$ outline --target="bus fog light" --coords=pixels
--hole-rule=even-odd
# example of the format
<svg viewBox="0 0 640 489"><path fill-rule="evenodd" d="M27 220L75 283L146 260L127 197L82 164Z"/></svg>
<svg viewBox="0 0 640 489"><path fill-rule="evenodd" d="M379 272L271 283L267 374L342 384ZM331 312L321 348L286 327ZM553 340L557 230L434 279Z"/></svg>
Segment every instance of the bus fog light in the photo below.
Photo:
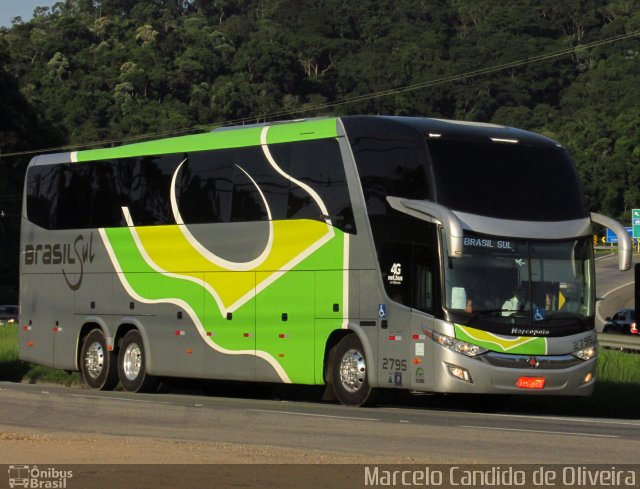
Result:
<svg viewBox="0 0 640 489"><path fill-rule="evenodd" d="M582 360L589 360L595 357L597 353L597 347L596 345L592 345L583 349L573 352L573 355Z"/></svg>
<svg viewBox="0 0 640 489"><path fill-rule="evenodd" d="M446 365L449 373L451 375L454 377L469 383L473 383L470 373L465 369L461 367L447 363Z"/></svg>

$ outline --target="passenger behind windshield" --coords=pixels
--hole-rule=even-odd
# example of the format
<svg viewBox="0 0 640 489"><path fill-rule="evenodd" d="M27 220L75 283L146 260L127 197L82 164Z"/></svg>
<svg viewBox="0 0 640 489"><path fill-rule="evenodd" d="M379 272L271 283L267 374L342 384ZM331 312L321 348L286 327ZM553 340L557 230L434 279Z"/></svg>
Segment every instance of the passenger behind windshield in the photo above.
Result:
<svg viewBox="0 0 640 489"><path fill-rule="evenodd" d="M514 325L528 325L553 321L554 328L581 331L590 327L593 311L592 290L590 286L589 243L586 238L559 242L511 240L485 237L479 238L469 232L465 239L463 256L458 258L447 258L444 263L445 307L450 315L450 320L498 331L505 331Z"/></svg>
<svg viewBox="0 0 640 489"><path fill-rule="evenodd" d="M502 306L501 312L502 316L509 316L514 313L524 310L526 303L526 298L528 294L527 287L523 284L519 284L516 288L513 294L513 296L506 300Z"/></svg>

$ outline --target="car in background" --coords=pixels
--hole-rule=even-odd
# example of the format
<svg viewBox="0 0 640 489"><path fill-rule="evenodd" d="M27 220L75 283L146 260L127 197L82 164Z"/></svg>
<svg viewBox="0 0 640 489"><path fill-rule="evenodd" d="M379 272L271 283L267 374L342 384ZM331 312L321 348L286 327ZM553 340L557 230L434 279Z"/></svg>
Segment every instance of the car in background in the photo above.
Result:
<svg viewBox="0 0 640 489"><path fill-rule="evenodd" d="M613 317L607 317L603 329L603 333L615 333L633 335L639 334L635 319L635 309L625 308L617 311Z"/></svg>
<svg viewBox="0 0 640 489"><path fill-rule="evenodd" d="M0 322L17 322L19 313L19 307L16 305L0 305Z"/></svg>

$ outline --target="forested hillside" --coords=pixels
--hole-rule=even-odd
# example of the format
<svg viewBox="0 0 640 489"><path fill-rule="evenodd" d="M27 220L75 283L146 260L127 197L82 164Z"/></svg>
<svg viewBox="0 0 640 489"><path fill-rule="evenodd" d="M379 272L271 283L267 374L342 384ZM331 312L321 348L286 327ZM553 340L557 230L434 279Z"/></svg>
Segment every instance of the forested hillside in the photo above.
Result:
<svg viewBox="0 0 640 489"><path fill-rule="evenodd" d="M29 23L15 18L12 28L0 30L0 110L0 150L3 154L57 146L107 144L142 135L166 135L192 130L206 130L219 123L358 113L416 115L502 123L541 132L568 146L575 159L590 208L628 222L631 207L640 207L640 4L635 0L520 0L512 2L453 0L66 0L50 8L39 8ZM0 188L5 193L3 235L14 234L21 172L30 156L0 158L3 170Z"/></svg>

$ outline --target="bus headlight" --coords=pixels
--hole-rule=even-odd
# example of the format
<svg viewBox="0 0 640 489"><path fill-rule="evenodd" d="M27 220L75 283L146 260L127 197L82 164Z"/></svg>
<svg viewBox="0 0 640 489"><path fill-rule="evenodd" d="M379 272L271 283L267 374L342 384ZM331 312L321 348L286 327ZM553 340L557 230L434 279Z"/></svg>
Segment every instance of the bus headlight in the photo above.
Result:
<svg viewBox="0 0 640 489"><path fill-rule="evenodd" d="M487 349L473 344L468 343L434 331L433 334L433 340L440 345L448 349L465 355L470 357L474 357L482 354L488 351Z"/></svg>
<svg viewBox="0 0 640 489"><path fill-rule="evenodd" d="M595 345L590 345L590 346L574 352L573 353L574 356L582 360L589 360L595 357L597 353L597 346Z"/></svg>

